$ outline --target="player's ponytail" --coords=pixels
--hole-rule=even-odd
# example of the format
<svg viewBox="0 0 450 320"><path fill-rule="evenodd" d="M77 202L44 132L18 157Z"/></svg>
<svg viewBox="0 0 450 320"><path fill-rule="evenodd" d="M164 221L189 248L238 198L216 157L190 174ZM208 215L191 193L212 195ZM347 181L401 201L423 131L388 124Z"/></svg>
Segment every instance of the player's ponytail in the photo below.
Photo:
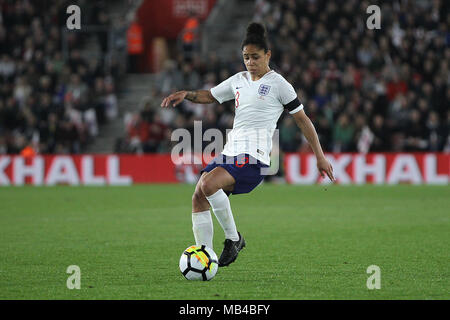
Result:
<svg viewBox="0 0 450 320"><path fill-rule="evenodd" d="M268 53L269 47L266 34L266 30L264 26L260 23L253 22L248 25L246 37L243 42L241 48L242 49L247 45L252 44L257 46L261 49L264 49L264 52Z"/></svg>

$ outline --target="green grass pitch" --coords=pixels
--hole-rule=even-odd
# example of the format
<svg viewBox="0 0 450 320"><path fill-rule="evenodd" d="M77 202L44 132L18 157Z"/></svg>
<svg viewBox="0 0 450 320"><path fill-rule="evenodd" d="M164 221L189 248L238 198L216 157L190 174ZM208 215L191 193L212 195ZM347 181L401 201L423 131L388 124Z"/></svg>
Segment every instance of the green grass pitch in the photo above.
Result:
<svg viewBox="0 0 450 320"><path fill-rule="evenodd" d="M194 242L191 221L191 198L194 185L140 185L129 187L6 187L0 189L0 299L185 299L190 300L225 299L450 299L450 207L448 186L297 186L264 184L249 194L230 197L238 229L245 237L248 245L228 268L220 268L215 278L208 282L185 281L179 270L178 263L182 251ZM81 271L81 289L68 290L66 284L69 275L66 271L69 265L78 265ZM368 290L366 283L371 274L365 273L370 265L380 266L381 289ZM220 255L225 235L214 217L214 250Z"/></svg>

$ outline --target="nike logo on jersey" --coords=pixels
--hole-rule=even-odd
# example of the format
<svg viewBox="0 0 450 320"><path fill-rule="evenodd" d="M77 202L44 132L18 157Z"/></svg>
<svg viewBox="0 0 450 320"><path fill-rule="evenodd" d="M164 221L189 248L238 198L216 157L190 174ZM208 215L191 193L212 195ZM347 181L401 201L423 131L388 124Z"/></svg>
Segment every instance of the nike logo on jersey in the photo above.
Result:
<svg viewBox="0 0 450 320"><path fill-rule="evenodd" d="M236 89L244 88L242 86L240 87L236 87Z"/></svg>

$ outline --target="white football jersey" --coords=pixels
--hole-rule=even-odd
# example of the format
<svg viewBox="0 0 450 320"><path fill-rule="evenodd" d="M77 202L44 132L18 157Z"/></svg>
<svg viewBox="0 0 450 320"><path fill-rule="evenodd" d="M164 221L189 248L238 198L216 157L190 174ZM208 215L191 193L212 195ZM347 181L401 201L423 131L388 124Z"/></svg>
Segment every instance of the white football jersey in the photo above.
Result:
<svg viewBox="0 0 450 320"><path fill-rule="evenodd" d="M210 89L212 96L220 103L234 99L235 101L235 116L232 130L227 134L227 141L221 154L229 156L235 156L239 154L246 153L266 164L270 166L270 153L272 149L272 138L275 131L277 122L282 113L285 108L289 110L291 114L295 113L303 109L303 105L299 102L295 89L282 76L275 71L271 70L258 80L253 81L249 72L247 71L240 72L232 76L218 85Z"/></svg>

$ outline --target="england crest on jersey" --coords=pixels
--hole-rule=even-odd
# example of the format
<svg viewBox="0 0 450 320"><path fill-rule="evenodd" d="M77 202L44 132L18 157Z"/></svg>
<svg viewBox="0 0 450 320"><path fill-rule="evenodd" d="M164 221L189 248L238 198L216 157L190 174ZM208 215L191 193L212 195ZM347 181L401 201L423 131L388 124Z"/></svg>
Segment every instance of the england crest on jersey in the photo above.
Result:
<svg viewBox="0 0 450 320"><path fill-rule="evenodd" d="M263 84L261 84L258 90L258 94L262 96L264 96L268 94L270 90L271 87L267 85Z"/></svg>

